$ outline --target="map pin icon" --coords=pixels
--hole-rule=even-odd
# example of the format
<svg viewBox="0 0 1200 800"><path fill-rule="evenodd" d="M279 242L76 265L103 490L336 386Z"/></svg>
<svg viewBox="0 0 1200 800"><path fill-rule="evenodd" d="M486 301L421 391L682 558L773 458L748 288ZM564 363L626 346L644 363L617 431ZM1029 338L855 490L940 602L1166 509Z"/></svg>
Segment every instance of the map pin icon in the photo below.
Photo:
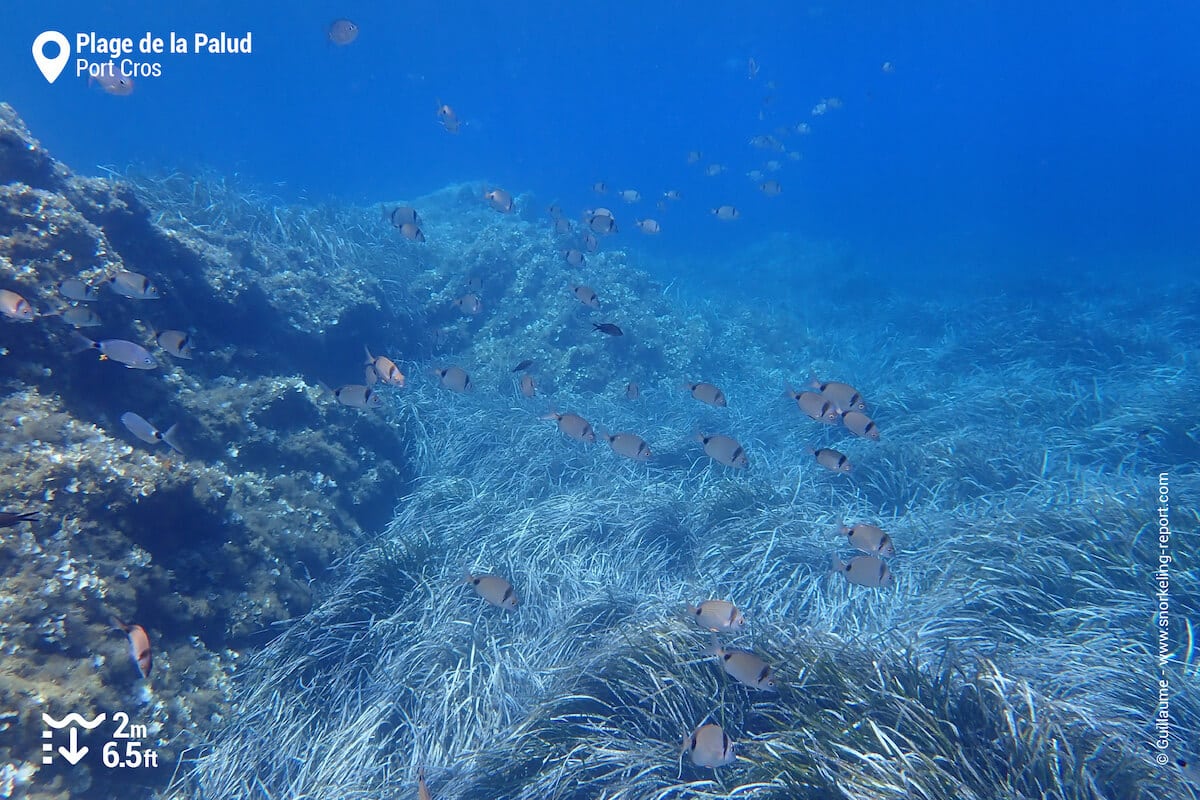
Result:
<svg viewBox="0 0 1200 800"><path fill-rule="evenodd" d="M49 83L53 84L65 68L70 58L70 46L66 37L61 32L49 30L43 32L37 36L33 43L32 52L36 65ZM44 50L46 43L55 43L59 49L58 55L51 58L45 57Z"/></svg>

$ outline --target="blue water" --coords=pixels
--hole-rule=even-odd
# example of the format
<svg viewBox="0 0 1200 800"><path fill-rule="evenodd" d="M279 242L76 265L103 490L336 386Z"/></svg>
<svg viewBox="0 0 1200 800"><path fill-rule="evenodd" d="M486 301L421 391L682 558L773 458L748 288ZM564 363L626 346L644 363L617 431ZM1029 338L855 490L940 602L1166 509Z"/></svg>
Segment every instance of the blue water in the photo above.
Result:
<svg viewBox="0 0 1200 800"><path fill-rule="evenodd" d="M640 3L363 3L291 2L284 4L205 3L184 11L153 3L58 2L50 8L7 9L0 67L6 96L56 156L84 172L92 164L206 165L241 174L292 197L336 196L362 201L416 196L456 180L488 180L574 211L596 203L592 181L639 189L647 199L624 215L661 217L664 235L632 246L690 262L692 270L721 270L725 259L772 232L846 244L877 275L948 271L1062 276L1065 284L1126 276L1136 261L1193 265L1200 250L1197 213L1200 63L1194 56L1200 9L1188 2L1089 4L1088 8L975 2L814 4ZM139 82L132 97L112 97L67 76L49 87L32 66L28 43L47 28L115 36L203 31L254 32L254 54L163 56L164 76ZM813 133L784 140L804 160L783 163L783 196L766 199L743 174L773 156L746 145L752 135L808 121ZM358 22L359 40L341 49L326 41L325 26L340 15ZM467 124L458 136L446 135L434 118L437 99L452 104ZM683 159L694 148L730 170L707 179ZM744 211L736 225L716 225L706 212L724 202ZM669 187L684 192L684 201L662 214L649 201ZM843 99L844 108L813 118L812 105L829 95ZM756 79L746 75L750 57L761 66Z"/></svg>

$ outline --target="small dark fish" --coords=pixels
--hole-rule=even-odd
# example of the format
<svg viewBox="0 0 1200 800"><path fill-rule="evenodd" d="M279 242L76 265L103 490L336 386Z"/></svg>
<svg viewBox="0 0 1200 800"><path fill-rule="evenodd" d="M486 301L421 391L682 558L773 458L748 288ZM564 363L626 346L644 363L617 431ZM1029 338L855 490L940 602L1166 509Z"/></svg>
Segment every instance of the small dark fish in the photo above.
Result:
<svg viewBox="0 0 1200 800"><path fill-rule="evenodd" d="M359 33L359 28L357 24L347 19L338 19L329 25L327 32L329 41L338 46L344 46L354 42Z"/></svg>
<svg viewBox="0 0 1200 800"><path fill-rule="evenodd" d="M519 386L519 390L522 395L527 398L533 398L536 394L536 382L532 376L528 374L521 375Z"/></svg>
<svg viewBox="0 0 1200 800"><path fill-rule="evenodd" d="M37 520L39 515L35 512L0 512L0 528L15 526L22 522L33 522Z"/></svg>
<svg viewBox="0 0 1200 800"><path fill-rule="evenodd" d="M604 322L606 323L593 323L593 328L598 331L611 336L623 336L623 331L616 324Z"/></svg>
<svg viewBox="0 0 1200 800"><path fill-rule="evenodd" d="M524 359L515 366L511 371L515 373L528 369L534 363L532 359Z"/></svg>

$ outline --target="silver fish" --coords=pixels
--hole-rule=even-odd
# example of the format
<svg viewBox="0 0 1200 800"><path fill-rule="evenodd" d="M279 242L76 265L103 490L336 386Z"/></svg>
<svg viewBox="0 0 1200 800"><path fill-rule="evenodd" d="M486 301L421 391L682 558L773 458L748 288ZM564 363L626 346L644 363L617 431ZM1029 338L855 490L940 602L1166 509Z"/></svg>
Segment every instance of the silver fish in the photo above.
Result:
<svg viewBox="0 0 1200 800"><path fill-rule="evenodd" d="M160 432L156 427L139 415L133 412L127 412L121 415L120 420L125 427L139 439L149 444L166 443L177 452L183 453L176 440L176 435L178 424L173 425L165 432Z"/></svg>
<svg viewBox="0 0 1200 800"><path fill-rule="evenodd" d="M698 767L714 768L729 765L737 759L734 752L735 744L720 726L714 723L709 723L698 727L684 743L684 749L689 752L693 763Z"/></svg>
<svg viewBox="0 0 1200 800"><path fill-rule="evenodd" d="M849 562L842 562L835 554L832 558L832 570L843 575L848 582L858 585L869 587L887 587L892 585L894 581L892 574L886 562L874 555L864 555L851 558Z"/></svg>
<svg viewBox="0 0 1200 800"><path fill-rule="evenodd" d="M158 362L146 349L135 343L126 340L112 339L93 341L75 331L73 336L80 350L91 349L97 350L101 353L100 360L111 360L130 368L147 370L157 368Z"/></svg>
<svg viewBox="0 0 1200 800"><path fill-rule="evenodd" d="M650 459L652 453L646 442L640 436L630 433L619 433L610 435L606 432L601 432L615 453L629 459L643 462Z"/></svg>
<svg viewBox="0 0 1200 800"><path fill-rule="evenodd" d="M342 386L334 391L335 398L341 404L356 408L376 408L382 405L382 397L369 386L352 384Z"/></svg>
<svg viewBox="0 0 1200 800"><path fill-rule="evenodd" d="M702 402L715 407L727 407L727 400L722 390L710 383L700 382L683 386L688 389L694 398Z"/></svg>
<svg viewBox="0 0 1200 800"><path fill-rule="evenodd" d="M71 300L82 302L90 302L99 299L99 293L95 288L76 278L68 278L60 281L55 285L61 295Z"/></svg>
<svg viewBox="0 0 1200 800"><path fill-rule="evenodd" d="M555 420L560 431L569 438L588 443L595 443L595 434L590 424L580 416L570 413L560 414L552 411L540 418L547 420Z"/></svg>
<svg viewBox="0 0 1200 800"><path fill-rule="evenodd" d="M888 534L877 526L863 523L858 523L852 526L840 525L837 532L848 537L849 544L865 553L889 557L895 554L894 545Z"/></svg>
<svg viewBox="0 0 1200 800"><path fill-rule="evenodd" d="M710 631L729 631L734 632L740 630L745 624L744 616L734 603L724 600L709 599L701 602L698 606L687 608L701 627Z"/></svg>
<svg viewBox="0 0 1200 800"><path fill-rule="evenodd" d="M519 604L519 600L510 582L501 576L493 575L474 575L468 574L465 579L474 589L478 595L494 606L510 611L515 610Z"/></svg>
<svg viewBox="0 0 1200 800"><path fill-rule="evenodd" d="M0 315L15 321L30 321L36 317L31 305L23 296L9 290L0 289Z"/></svg>
<svg viewBox="0 0 1200 800"><path fill-rule="evenodd" d="M730 467L743 469L748 467L748 458L743 448L735 439L721 435L698 434L695 439L702 443L706 454L717 462Z"/></svg>
<svg viewBox="0 0 1200 800"><path fill-rule="evenodd" d="M435 369L434 372L438 377L442 386L453 391L462 393L470 391L472 387L471 381L467 372L461 368L456 366L452 366L442 369Z"/></svg>
<svg viewBox="0 0 1200 800"><path fill-rule="evenodd" d="M193 352L190 336L186 332L175 330L165 330L156 334L155 339L159 346L173 356L185 359L191 359Z"/></svg>
<svg viewBox="0 0 1200 800"><path fill-rule="evenodd" d="M131 299L143 300L160 299L159 291L149 280L146 276L137 273L126 271L119 271L108 280L109 288L116 293Z"/></svg>

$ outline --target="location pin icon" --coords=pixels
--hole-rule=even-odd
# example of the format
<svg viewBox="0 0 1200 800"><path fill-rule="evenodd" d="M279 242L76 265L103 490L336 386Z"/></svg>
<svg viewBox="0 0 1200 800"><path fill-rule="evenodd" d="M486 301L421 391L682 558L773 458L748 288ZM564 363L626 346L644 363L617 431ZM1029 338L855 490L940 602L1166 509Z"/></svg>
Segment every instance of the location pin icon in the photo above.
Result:
<svg viewBox="0 0 1200 800"><path fill-rule="evenodd" d="M70 48L68 39L60 32L51 30L43 32L37 36L33 43L32 52L36 65L49 83L54 83L66 66L70 58ZM45 57L44 50L47 43L55 43L59 49L58 55L51 58Z"/></svg>

